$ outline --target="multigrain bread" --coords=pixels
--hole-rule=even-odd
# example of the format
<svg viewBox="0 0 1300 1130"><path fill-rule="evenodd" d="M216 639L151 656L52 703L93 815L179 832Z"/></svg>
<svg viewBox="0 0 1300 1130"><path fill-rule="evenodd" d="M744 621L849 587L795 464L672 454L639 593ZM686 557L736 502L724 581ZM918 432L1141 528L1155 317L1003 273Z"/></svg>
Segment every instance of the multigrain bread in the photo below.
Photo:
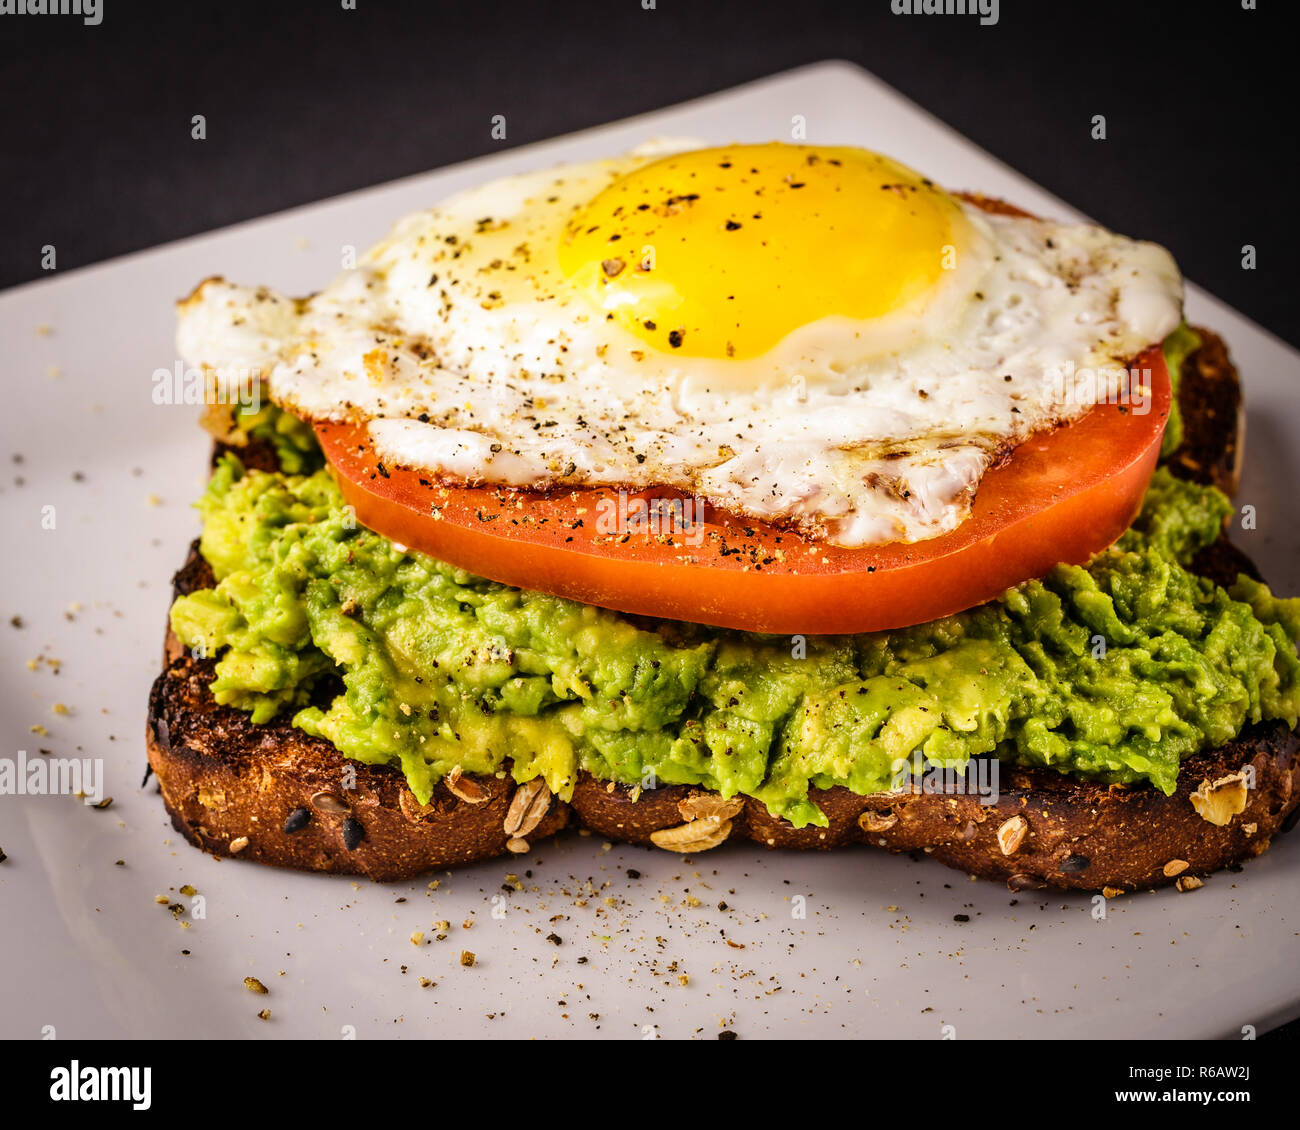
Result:
<svg viewBox="0 0 1300 1130"><path fill-rule="evenodd" d="M1279 722L1248 727L1236 739L1185 761L1174 796L1149 787L1108 787L1052 772L999 765L998 800L985 807L978 795L918 792L860 797L843 788L811 792L830 825L796 829L750 798L723 799L700 789L672 786L642 792L581 775L567 804L535 783L517 788L507 773L440 782L428 806L419 806L398 769L359 764L281 719L255 726L241 710L217 705L208 691L215 663L189 655L168 631L164 667L151 692L147 738L150 764L175 827L203 850L279 866L399 880L440 868L520 851L568 826L582 826L606 838L695 853L744 838L772 848L827 849L860 843L897 852L923 852L942 863L1022 890L1042 887L1124 891L1170 884L1195 885L1201 875L1255 856L1300 816L1300 738ZM1239 383L1221 339L1201 329L1202 345L1188 360L1179 393L1185 438L1169 462L1182 477L1234 487L1241 456ZM1223 538L1194 562L1196 572L1225 585L1254 566ZM177 596L209 585L213 575L195 547L175 579ZM239 450L248 466L274 468L274 453L257 443Z"/></svg>

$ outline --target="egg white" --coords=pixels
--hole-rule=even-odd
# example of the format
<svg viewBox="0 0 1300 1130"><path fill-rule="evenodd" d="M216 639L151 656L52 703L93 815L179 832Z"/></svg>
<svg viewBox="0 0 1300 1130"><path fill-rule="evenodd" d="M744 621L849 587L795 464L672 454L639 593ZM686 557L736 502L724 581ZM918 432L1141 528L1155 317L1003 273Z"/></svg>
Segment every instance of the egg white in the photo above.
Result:
<svg viewBox="0 0 1300 1130"><path fill-rule="evenodd" d="M1090 406L1060 374L1078 370L1109 371L1165 337L1181 321L1182 283L1174 261L1164 249L1094 227L987 214L967 203L952 271L914 306L868 323L833 316L802 326L765 355L743 361L686 357L659 352L606 319L564 281L554 261L554 242L570 212L642 156L502 179L400 221L388 237L320 294L304 301L211 279L180 306L179 349L189 364L260 370L278 404L307 419L365 419L380 455L393 465L419 467L449 479L524 487L599 484L683 489L724 508L851 546L929 538L954 528L966 517L978 483L997 455L1044 428L1076 418ZM1098 399L1113 392L1103 380L1095 385Z"/></svg>

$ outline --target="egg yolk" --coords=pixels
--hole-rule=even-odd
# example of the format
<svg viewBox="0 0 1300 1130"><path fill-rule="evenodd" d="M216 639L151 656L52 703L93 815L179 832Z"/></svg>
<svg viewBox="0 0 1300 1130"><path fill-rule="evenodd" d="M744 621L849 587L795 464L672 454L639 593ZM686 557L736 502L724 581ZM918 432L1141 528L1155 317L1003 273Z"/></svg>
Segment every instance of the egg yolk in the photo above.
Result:
<svg viewBox="0 0 1300 1130"><path fill-rule="evenodd" d="M857 148L802 146L774 143L702 149L661 158L620 176L578 210L566 225L559 250L560 265L568 279L612 319L655 349L703 358L750 358L765 353L795 329L829 315L873 320L924 298L953 260L954 228L961 212L953 199L913 171L879 154Z"/></svg>

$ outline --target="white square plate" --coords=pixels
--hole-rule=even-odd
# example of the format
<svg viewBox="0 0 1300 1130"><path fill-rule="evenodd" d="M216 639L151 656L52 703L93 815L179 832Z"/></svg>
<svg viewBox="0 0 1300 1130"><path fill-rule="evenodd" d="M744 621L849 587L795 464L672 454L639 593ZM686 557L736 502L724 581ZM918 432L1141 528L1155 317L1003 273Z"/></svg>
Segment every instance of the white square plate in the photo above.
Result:
<svg viewBox="0 0 1300 1130"><path fill-rule="evenodd" d="M170 580L199 524L188 505L201 489L209 450L191 409L151 403L152 372L174 365L173 302L209 274L306 293L335 275L344 244L364 249L403 214L497 175L619 152L656 135L691 135L718 143L789 138L793 116L802 115L810 142L861 144L891 154L949 186L978 188L1056 218L1078 215L856 67L826 62L685 105L367 190L0 293L6 368L0 508L7 537L0 651L5 757L22 750L102 759L112 806L99 811L67 796L0 798L0 1033L4 1037L124 1037L416 1037L715 1036L723 1024L740 1035L940 1037L950 1024L956 1037L1226 1036L1292 1019L1300 1005L1300 835L1285 838L1240 874L1218 873L1198 892L1144 894L1112 901L1098 920L1089 897L1010 893L940 866L861 849L832 854L770 854L751 845L723 847L686 866L678 857L568 835L525 858L496 861L396 887L277 871L203 856L172 831L152 785L141 791L146 695L158 668ZM1251 444L1240 500L1256 507L1258 529L1236 535L1281 593L1300 592L1300 529L1294 521L1300 415L1300 355L1194 287L1188 316L1223 332L1246 379ZM449 920L450 937L415 947L409 937ZM261 978L270 996L250 995L243 977ZM188 907L178 920L156 896ZM460 966L462 949L478 955L474 968Z"/></svg>

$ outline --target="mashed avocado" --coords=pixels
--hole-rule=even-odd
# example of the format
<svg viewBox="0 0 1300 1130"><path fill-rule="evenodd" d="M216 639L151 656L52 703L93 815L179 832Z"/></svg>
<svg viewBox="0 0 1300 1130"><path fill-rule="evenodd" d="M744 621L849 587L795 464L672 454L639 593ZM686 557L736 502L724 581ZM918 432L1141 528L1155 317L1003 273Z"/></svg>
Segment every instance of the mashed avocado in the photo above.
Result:
<svg viewBox="0 0 1300 1130"><path fill-rule="evenodd" d="M1180 446L1183 440L1183 425L1178 401L1179 383L1183 365L1187 357L1201 346L1201 339L1186 323L1182 324L1165 339L1162 347L1170 379L1173 396L1161 447L1161 457L1167 457Z"/></svg>
<svg viewBox="0 0 1300 1130"><path fill-rule="evenodd" d="M268 399L260 399L257 407L242 404L234 406L228 418L223 422L228 426L232 440L244 443L254 440L269 444L274 451L281 470L289 474L309 473L323 466L324 460L311 425L284 411Z"/></svg>
<svg viewBox="0 0 1300 1130"><path fill-rule="evenodd" d="M1300 706L1300 600L1280 600L1244 577L1227 591L1186 571L1192 554L1215 539L1231 506L1221 493L1157 472L1134 528L1085 567L1062 566L976 609L916 627L851 637L767 637L669 621L652 631L617 613L487 581L396 545L354 522L327 470L298 474L247 471L231 454L222 459L199 506L205 519L201 548L219 584L176 600L170 619L180 640L218 658L213 694L262 722L290 710L294 724L360 762L399 764L420 802L454 765L471 774L509 770L520 782L541 774L555 793L569 797L579 768L623 784L700 784L730 796L751 794L797 826L826 823L808 788L843 785L861 794L888 789L903 762L960 767L970 756L995 751L1004 760L1120 783L1147 781L1170 794L1183 758L1234 736L1248 722L1279 717L1294 726Z"/></svg>

